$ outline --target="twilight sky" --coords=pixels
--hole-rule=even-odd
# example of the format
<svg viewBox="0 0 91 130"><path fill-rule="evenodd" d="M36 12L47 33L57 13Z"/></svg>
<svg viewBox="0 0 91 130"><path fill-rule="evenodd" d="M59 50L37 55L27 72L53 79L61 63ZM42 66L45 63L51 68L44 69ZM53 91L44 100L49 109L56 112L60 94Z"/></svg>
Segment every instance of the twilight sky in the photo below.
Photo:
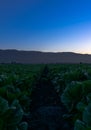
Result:
<svg viewBox="0 0 91 130"><path fill-rule="evenodd" d="M91 0L1 0L0 3L0 49L9 49L30 50L34 50L43 51L60 52L64 51L66 52L71 51L69 52L86 53L90 53L91 55Z"/></svg>

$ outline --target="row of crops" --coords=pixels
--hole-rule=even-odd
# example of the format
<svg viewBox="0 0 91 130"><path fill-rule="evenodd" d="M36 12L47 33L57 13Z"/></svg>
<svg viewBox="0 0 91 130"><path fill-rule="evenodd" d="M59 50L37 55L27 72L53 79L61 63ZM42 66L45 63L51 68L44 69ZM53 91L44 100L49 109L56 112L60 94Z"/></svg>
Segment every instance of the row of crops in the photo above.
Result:
<svg viewBox="0 0 91 130"><path fill-rule="evenodd" d="M91 65L83 64L78 64L80 65L73 64L75 65L59 65L59 67L55 66L55 68L51 71L52 79L52 80L55 85L55 89L58 94L60 97L61 102L64 104L68 111L67 113L63 115L63 117L64 119L70 121L73 125L74 123L74 130L91 130Z"/></svg>
<svg viewBox="0 0 91 130"><path fill-rule="evenodd" d="M0 130L27 130L29 126L29 124L26 118L28 119L31 115L30 111L31 97L32 90L34 85L37 78L36 76L39 75L40 71L41 71L42 65L20 65L10 64L12 65L6 64L1 64L0 67Z"/></svg>
<svg viewBox="0 0 91 130"><path fill-rule="evenodd" d="M43 77L43 71L46 75L46 71L49 71L48 76L49 78L52 82L54 86L56 92L59 96L60 97L60 101L63 103L67 110L67 113L64 114L63 117L65 121L70 121L70 123L74 124L74 130L91 130L91 65L89 64L56 64L52 65L52 64L46 66L44 65L32 65L12 64L1 64L0 67L0 130L27 130L30 128L31 124L31 115L30 108L32 100L31 96L33 89L35 89L36 84L41 76L42 75ZM45 71L42 70L45 69Z"/></svg>

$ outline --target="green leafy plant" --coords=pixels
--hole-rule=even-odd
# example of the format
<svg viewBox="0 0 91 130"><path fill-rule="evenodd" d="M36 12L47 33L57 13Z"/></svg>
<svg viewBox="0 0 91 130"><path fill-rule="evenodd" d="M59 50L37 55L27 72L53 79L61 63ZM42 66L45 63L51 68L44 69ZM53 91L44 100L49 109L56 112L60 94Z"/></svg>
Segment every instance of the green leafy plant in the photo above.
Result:
<svg viewBox="0 0 91 130"><path fill-rule="evenodd" d="M74 128L74 130L91 130L91 127L85 126L87 125L83 122L79 120L76 120Z"/></svg>
<svg viewBox="0 0 91 130"><path fill-rule="evenodd" d="M81 100L82 94L82 84L78 82L74 82L70 84L65 88L65 89L61 97L61 100L68 110L69 111L70 111L74 108L72 107L75 107L77 103Z"/></svg>

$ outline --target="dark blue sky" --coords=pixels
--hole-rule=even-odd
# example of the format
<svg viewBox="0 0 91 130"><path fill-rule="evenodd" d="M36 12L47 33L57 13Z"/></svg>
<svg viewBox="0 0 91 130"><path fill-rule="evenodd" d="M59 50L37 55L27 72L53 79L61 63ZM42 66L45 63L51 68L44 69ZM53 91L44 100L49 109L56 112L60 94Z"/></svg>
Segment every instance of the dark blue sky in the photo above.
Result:
<svg viewBox="0 0 91 130"><path fill-rule="evenodd" d="M84 53L90 53L91 51L91 0L14 0L16 1L8 0L3 0L3 2L0 1L0 48L3 49L10 49L29 50L50 51L70 51Z"/></svg>

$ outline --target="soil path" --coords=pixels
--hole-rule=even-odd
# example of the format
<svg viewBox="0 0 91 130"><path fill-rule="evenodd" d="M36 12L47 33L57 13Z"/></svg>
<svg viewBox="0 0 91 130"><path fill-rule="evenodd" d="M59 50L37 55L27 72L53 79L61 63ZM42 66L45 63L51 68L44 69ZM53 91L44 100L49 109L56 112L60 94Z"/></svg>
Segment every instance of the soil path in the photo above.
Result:
<svg viewBox="0 0 91 130"><path fill-rule="evenodd" d="M67 112L65 108L62 103L61 104L60 98L56 92L53 85L51 81L48 77L49 72L47 68L45 66L45 68L41 76L40 77L39 81L37 82L35 90L32 92L32 96L31 111L32 115L31 126L31 130L73 130L73 128L68 122L63 119L63 115Z"/></svg>

